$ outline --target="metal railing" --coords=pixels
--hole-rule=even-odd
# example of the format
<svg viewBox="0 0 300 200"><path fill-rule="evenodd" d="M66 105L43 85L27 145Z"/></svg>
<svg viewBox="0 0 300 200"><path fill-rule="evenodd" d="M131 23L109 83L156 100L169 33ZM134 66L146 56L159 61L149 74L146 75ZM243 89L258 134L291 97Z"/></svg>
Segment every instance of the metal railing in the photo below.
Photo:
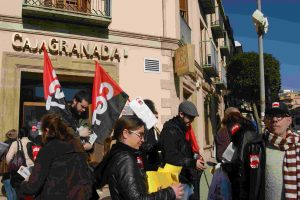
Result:
<svg viewBox="0 0 300 200"><path fill-rule="evenodd" d="M24 0L24 4L27 5L37 7L41 7L54 9L68 11L68 12L72 12L102 16L110 17L111 15L111 10L110 12L111 6L111 0Z"/></svg>

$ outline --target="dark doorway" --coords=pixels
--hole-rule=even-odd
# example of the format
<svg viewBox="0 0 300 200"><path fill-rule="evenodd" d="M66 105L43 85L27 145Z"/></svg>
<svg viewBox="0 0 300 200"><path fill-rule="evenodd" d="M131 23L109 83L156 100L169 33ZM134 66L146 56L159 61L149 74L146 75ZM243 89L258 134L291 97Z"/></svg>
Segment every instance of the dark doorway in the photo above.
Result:
<svg viewBox="0 0 300 200"><path fill-rule="evenodd" d="M45 102L43 88L43 74L39 73L26 72L22 72L21 75L20 105L19 106L20 113L19 118L19 128L26 126L30 129L34 126L46 112L45 107ZM92 77L78 76L58 75L58 78L65 96L66 101L69 103L71 102L75 93L81 90L86 90L91 96L92 92L93 79ZM88 100L91 102L91 99Z"/></svg>

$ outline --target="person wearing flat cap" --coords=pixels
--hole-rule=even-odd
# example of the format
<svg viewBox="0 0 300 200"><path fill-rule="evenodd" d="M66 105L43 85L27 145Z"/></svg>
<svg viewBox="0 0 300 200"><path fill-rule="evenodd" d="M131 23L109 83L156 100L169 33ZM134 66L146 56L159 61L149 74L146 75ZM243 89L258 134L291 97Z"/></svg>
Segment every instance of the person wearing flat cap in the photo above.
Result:
<svg viewBox="0 0 300 200"><path fill-rule="evenodd" d="M190 143L186 139L186 133L188 128L197 116L199 116L196 106L192 102L188 101L183 101L185 102L180 103L178 110L178 115L174 117L165 123L161 132L160 137L160 145L162 153L163 162L166 163L177 166L181 166L183 167L179 176L179 181L184 184L184 199L193 199L193 186L197 177L197 171L200 170L200 171L204 169L204 163L203 159L194 158L192 148ZM197 191L198 187L194 189Z"/></svg>
<svg viewBox="0 0 300 200"><path fill-rule="evenodd" d="M299 135L291 131L290 127L292 122L292 119L290 111L288 107L285 103L281 102L273 102L270 108L266 109L266 118L270 123L268 129L265 134L266 140L266 165L265 200L279 200L286 199L293 200L300 199L300 181L299 177L300 173L300 150Z"/></svg>

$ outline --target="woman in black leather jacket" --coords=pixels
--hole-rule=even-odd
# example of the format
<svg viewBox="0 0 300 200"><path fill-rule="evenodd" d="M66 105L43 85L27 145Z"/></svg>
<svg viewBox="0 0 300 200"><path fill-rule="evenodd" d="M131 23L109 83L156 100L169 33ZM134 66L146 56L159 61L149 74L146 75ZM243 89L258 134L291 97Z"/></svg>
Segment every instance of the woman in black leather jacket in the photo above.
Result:
<svg viewBox="0 0 300 200"><path fill-rule="evenodd" d="M171 186L154 193L148 194L147 189L146 175L143 169L143 164L138 150L143 142L144 140L144 124L137 116L126 116L117 120L115 125L113 138L117 140L117 143L113 145L111 151L106 155L101 163L95 170L96 179L100 187L102 187L106 184L109 184L110 193L113 200L171 200L182 197L183 189L180 184Z"/></svg>

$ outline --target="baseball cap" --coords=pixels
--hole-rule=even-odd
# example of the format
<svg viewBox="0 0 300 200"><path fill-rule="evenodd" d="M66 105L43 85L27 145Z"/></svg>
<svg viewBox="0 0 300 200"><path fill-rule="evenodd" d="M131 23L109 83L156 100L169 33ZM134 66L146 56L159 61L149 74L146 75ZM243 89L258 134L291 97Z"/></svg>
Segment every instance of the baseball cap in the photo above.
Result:
<svg viewBox="0 0 300 200"><path fill-rule="evenodd" d="M273 102L270 107L266 110L266 114L270 115L279 114L284 114L291 115L291 113L287 105L283 102Z"/></svg>

